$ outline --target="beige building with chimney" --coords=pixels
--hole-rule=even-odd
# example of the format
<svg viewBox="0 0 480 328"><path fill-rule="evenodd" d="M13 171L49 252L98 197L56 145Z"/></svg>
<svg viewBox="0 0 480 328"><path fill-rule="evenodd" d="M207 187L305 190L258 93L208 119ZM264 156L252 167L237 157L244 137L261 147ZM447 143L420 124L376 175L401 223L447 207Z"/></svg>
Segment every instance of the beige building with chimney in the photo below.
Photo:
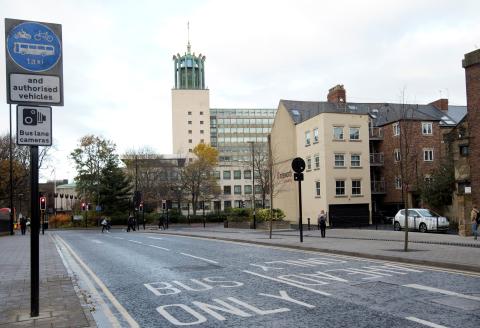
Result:
<svg viewBox="0 0 480 328"><path fill-rule="evenodd" d="M296 157L302 157L306 163L302 185L302 199L303 223L306 224L309 217L312 224L316 224L318 215L322 209L328 214L328 225L336 227L341 226L364 225L371 223L371 192L369 154L369 114L347 105L342 97L336 92L341 86L330 89L329 100L334 97L336 102L314 102L281 100L276 115L271 134L274 165L274 207L283 209L287 220L298 224L299 213L298 190L298 182L294 181L290 162Z"/></svg>

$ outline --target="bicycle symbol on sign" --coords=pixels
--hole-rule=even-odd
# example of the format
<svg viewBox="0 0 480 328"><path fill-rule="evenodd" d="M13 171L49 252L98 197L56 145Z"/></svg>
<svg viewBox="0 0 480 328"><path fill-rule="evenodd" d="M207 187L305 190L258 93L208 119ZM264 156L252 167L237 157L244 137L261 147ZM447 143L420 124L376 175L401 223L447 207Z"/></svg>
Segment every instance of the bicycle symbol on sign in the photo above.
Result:
<svg viewBox="0 0 480 328"><path fill-rule="evenodd" d="M37 41L39 41L43 39L49 42L52 42L53 40L53 36L48 33L48 31L42 32L38 31L34 36L34 39Z"/></svg>

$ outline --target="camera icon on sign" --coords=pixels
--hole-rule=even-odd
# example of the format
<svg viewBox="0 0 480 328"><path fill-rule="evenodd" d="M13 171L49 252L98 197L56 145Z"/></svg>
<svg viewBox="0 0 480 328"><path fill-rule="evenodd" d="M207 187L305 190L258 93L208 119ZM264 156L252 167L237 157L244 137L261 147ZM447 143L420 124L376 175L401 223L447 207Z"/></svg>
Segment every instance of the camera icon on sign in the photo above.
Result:
<svg viewBox="0 0 480 328"><path fill-rule="evenodd" d="M42 123L46 120L46 116L41 113L36 110L38 109L28 108L24 108L23 111L23 121L25 125L29 125L33 126Z"/></svg>

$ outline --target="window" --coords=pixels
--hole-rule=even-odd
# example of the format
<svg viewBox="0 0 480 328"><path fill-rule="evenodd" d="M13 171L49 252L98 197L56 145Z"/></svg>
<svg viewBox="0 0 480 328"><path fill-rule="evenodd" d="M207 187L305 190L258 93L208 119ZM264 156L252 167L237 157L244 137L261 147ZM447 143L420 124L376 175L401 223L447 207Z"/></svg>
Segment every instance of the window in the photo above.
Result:
<svg viewBox="0 0 480 328"><path fill-rule="evenodd" d="M361 180L352 180L352 195L361 195Z"/></svg>
<svg viewBox="0 0 480 328"><path fill-rule="evenodd" d="M334 140L343 140L344 138L343 127L334 127L333 130L333 136Z"/></svg>
<svg viewBox="0 0 480 328"><path fill-rule="evenodd" d="M219 180L220 178L220 171L214 171L213 176L214 174L215 179Z"/></svg>
<svg viewBox="0 0 480 328"><path fill-rule="evenodd" d="M255 185L255 194L261 194L262 192L262 190L261 185Z"/></svg>
<svg viewBox="0 0 480 328"><path fill-rule="evenodd" d="M241 170L235 170L234 173L234 179L241 179Z"/></svg>
<svg viewBox="0 0 480 328"><path fill-rule="evenodd" d="M433 182L433 178L429 175L425 175L424 178L424 180L425 184L429 185L430 184Z"/></svg>
<svg viewBox="0 0 480 328"><path fill-rule="evenodd" d="M468 145L460 145L459 148L459 152L461 156L468 156L469 152L469 148Z"/></svg>
<svg viewBox="0 0 480 328"><path fill-rule="evenodd" d="M361 165L361 159L359 154L352 154L351 157L351 166L354 167L360 167Z"/></svg>
<svg viewBox="0 0 480 328"><path fill-rule="evenodd" d="M305 159L307 160L306 163L306 167L307 171L311 170L311 159L312 158L308 157Z"/></svg>
<svg viewBox="0 0 480 328"><path fill-rule="evenodd" d="M393 135L395 136L399 136L400 134L400 127L399 123L394 123L393 126Z"/></svg>
<svg viewBox="0 0 480 328"><path fill-rule="evenodd" d="M396 178L395 176L395 189L401 190L402 188L402 182L401 177L397 176Z"/></svg>
<svg viewBox="0 0 480 328"><path fill-rule="evenodd" d="M433 149L425 149L423 150L424 156L424 161L433 161Z"/></svg>
<svg viewBox="0 0 480 328"><path fill-rule="evenodd" d="M204 139L200 139L200 143L204 144L202 143L204 143Z"/></svg>
<svg viewBox="0 0 480 328"><path fill-rule="evenodd" d="M231 201L224 201L224 209L231 208L232 206Z"/></svg>
<svg viewBox="0 0 480 328"><path fill-rule="evenodd" d="M356 127L350 127L349 136L350 140L360 140L359 136L360 128Z"/></svg>
<svg viewBox="0 0 480 328"><path fill-rule="evenodd" d="M203 125L204 123L204 121L200 121L200 124Z"/></svg>
<svg viewBox="0 0 480 328"><path fill-rule="evenodd" d="M190 111L188 111L188 115L192 115L192 112Z"/></svg>
<svg viewBox="0 0 480 328"><path fill-rule="evenodd" d="M192 134L192 130L188 130L188 134Z"/></svg>
<svg viewBox="0 0 480 328"><path fill-rule="evenodd" d="M247 194L252 194L252 186L250 185L244 185L244 193Z"/></svg>
<svg viewBox="0 0 480 328"><path fill-rule="evenodd" d="M192 123L192 121L188 121L188 124L191 125Z"/></svg>
<svg viewBox="0 0 480 328"><path fill-rule="evenodd" d="M252 178L251 174L251 170L244 170L244 179L250 179Z"/></svg>
<svg viewBox="0 0 480 328"><path fill-rule="evenodd" d="M194 151L191 149L189 149L189 152L192 153Z"/></svg>
<svg viewBox="0 0 480 328"><path fill-rule="evenodd" d="M203 111L200 111L200 115L203 115Z"/></svg>
<svg viewBox="0 0 480 328"><path fill-rule="evenodd" d="M226 195L230 195L231 193L231 186L224 186L223 190L223 194Z"/></svg>
<svg viewBox="0 0 480 328"><path fill-rule="evenodd" d="M223 179L226 180L230 180L231 178L231 171L223 171Z"/></svg>
<svg viewBox="0 0 480 328"><path fill-rule="evenodd" d="M200 130L200 134L204 134L204 130Z"/></svg>
<svg viewBox="0 0 480 328"><path fill-rule="evenodd" d="M316 197L320 197L320 191L321 193L320 185L320 181L316 181L315 184L315 193Z"/></svg>
<svg viewBox="0 0 480 328"><path fill-rule="evenodd" d="M315 164L315 169L320 169L320 158L318 154L317 155L316 154L314 158Z"/></svg>
<svg viewBox="0 0 480 328"><path fill-rule="evenodd" d="M192 139L189 139L188 142L191 143L192 143Z"/></svg>
<svg viewBox="0 0 480 328"><path fill-rule="evenodd" d="M315 128L313 131L313 143L318 143L319 139L319 133L318 128Z"/></svg>
<svg viewBox="0 0 480 328"><path fill-rule="evenodd" d="M345 181L343 180L336 180L336 195L338 196L345 195Z"/></svg>
<svg viewBox="0 0 480 328"><path fill-rule="evenodd" d="M432 135L433 133L432 131L433 127L432 122L422 122L422 134L425 135Z"/></svg>
<svg viewBox="0 0 480 328"><path fill-rule="evenodd" d="M337 167L343 167L345 166L344 157L346 155L342 154L335 154L335 161L334 166Z"/></svg>
<svg viewBox="0 0 480 328"><path fill-rule="evenodd" d="M394 149L394 158L395 162L399 162L401 160L401 156L400 149L396 148L398 149Z"/></svg>
<svg viewBox="0 0 480 328"><path fill-rule="evenodd" d="M310 145L310 131L306 131L305 134L305 145L308 146Z"/></svg>
<svg viewBox="0 0 480 328"><path fill-rule="evenodd" d="M241 185L235 185L234 188L234 194L236 195L240 195L242 193L241 189Z"/></svg>

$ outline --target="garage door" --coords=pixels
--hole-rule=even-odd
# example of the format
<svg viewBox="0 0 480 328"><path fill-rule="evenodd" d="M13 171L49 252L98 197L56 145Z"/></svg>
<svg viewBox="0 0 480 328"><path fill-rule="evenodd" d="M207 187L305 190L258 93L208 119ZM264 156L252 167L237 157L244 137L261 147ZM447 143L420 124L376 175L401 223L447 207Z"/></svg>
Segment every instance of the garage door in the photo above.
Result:
<svg viewBox="0 0 480 328"><path fill-rule="evenodd" d="M369 204L346 204L342 205L329 205L329 218L331 227L353 227L364 226L369 224Z"/></svg>

